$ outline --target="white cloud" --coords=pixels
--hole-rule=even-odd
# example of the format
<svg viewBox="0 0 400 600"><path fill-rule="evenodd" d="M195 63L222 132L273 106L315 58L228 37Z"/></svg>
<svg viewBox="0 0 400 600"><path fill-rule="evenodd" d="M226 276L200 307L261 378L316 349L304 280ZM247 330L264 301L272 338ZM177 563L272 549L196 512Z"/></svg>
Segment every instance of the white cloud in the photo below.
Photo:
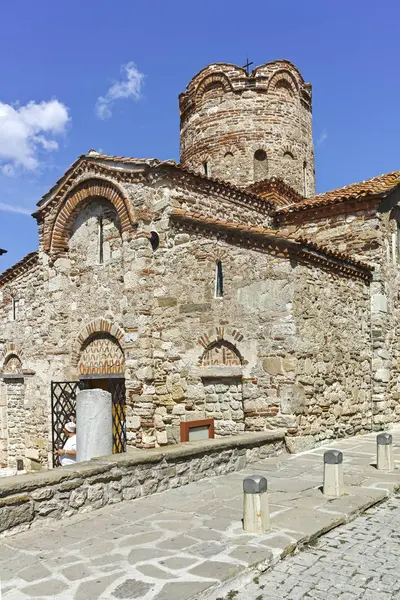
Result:
<svg viewBox="0 0 400 600"><path fill-rule="evenodd" d="M9 204L0 202L0 211L7 212L22 214L26 215L30 215L32 214L32 210L27 209L23 207L11 205Z"/></svg>
<svg viewBox="0 0 400 600"><path fill-rule="evenodd" d="M321 146L324 145L325 141L327 140L328 136L326 129L323 129L317 141L317 146Z"/></svg>
<svg viewBox="0 0 400 600"><path fill-rule="evenodd" d="M140 99L144 79L144 75L137 68L134 62L130 62L120 68L123 76L122 80L118 81L111 86L105 96L100 96L97 100L95 108L96 114L100 119L104 120L110 118L112 115L112 106L116 100L130 98L136 101Z"/></svg>
<svg viewBox="0 0 400 600"><path fill-rule="evenodd" d="M36 103L32 101L23 106L0 103L0 170L6 174L11 174L16 167L22 167L28 170L32 170L38 167L39 163L38 153L40 149L47 151L52 151L58 149L58 142L48 137L63 134L69 119L68 108L56 99L46 102Z"/></svg>

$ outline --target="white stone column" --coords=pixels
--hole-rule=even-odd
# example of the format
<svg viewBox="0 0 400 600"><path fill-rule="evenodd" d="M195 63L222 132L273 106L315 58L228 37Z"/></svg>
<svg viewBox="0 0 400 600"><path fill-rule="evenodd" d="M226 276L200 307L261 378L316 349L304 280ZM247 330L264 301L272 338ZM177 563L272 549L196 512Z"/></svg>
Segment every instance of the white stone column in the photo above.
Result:
<svg viewBox="0 0 400 600"><path fill-rule="evenodd" d="M112 427L112 398L109 392L99 389L91 389L78 392L76 402L76 432L77 454L77 462L87 461L95 457L111 455L113 450Z"/></svg>
<svg viewBox="0 0 400 600"><path fill-rule="evenodd" d="M338 497L342 496L344 492L343 471L343 453L337 450L327 450L324 454L324 471L323 490L323 494L330 497Z"/></svg>
<svg viewBox="0 0 400 600"><path fill-rule="evenodd" d="M243 527L245 531L253 533L264 533L270 529L270 521L267 488L267 479L259 475L254 475L243 479L244 500Z"/></svg>
<svg viewBox="0 0 400 600"><path fill-rule="evenodd" d="M393 452L392 435L388 433L381 433L377 435L377 469L390 471L394 469Z"/></svg>

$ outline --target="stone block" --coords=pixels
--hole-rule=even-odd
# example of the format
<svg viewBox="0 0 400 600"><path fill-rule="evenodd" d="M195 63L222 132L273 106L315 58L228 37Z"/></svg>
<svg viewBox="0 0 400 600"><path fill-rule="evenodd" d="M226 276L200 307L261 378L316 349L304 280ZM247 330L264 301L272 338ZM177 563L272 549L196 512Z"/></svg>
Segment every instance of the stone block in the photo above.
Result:
<svg viewBox="0 0 400 600"><path fill-rule="evenodd" d="M34 508L32 503L27 495L21 495L0 499L0 533L26 523L30 523L34 517Z"/></svg>
<svg viewBox="0 0 400 600"><path fill-rule="evenodd" d="M371 295L371 312L374 313L387 313L387 299L386 295L382 294L375 294Z"/></svg>
<svg viewBox="0 0 400 600"><path fill-rule="evenodd" d="M271 375L283 374L284 372L283 366L282 363L282 358L280 357L268 357L263 360L263 367L264 371Z"/></svg>

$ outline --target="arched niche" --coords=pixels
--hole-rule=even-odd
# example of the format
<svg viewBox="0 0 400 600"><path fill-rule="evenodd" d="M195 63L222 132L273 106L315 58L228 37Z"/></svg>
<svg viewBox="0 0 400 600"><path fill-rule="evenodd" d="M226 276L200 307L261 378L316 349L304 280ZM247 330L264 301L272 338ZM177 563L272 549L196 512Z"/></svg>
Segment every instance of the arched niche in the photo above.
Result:
<svg viewBox="0 0 400 600"><path fill-rule="evenodd" d="M132 224L132 220L129 208L129 202L117 185L107 180L103 179L92 178L79 183L70 191L62 201L49 233L45 238L45 247L47 251L51 251L55 253L63 252L68 250L68 244L72 225L84 205L96 198L102 198L109 201L113 206L119 218L120 228L121 233L131 230Z"/></svg>
<svg viewBox="0 0 400 600"><path fill-rule="evenodd" d="M108 333L104 332L97 332L90 336L83 344L79 355L78 366L79 376L95 375L123 375L125 371L125 362L124 353L117 339Z"/></svg>
<svg viewBox="0 0 400 600"><path fill-rule="evenodd" d="M101 197L97 197L89 200L80 206L80 211L75 214L75 218L70 227L68 243L69 255L72 261L76 260L87 265L92 265L108 263L114 255L119 256L122 249L121 224L119 216L113 204L108 200Z"/></svg>
<svg viewBox="0 0 400 600"><path fill-rule="evenodd" d="M243 364L243 360L237 348L231 343L224 339L220 339L211 343L204 351L199 365L203 367L212 366L240 366Z"/></svg>

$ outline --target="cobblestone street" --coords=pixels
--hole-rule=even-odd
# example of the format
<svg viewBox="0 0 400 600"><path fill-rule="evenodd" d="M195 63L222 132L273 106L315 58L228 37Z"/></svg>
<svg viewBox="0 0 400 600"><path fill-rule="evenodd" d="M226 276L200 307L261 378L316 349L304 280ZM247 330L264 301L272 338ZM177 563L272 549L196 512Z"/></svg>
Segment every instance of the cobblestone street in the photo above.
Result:
<svg viewBox="0 0 400 600"><path fill-rule="evenodd" d="M288 558L274 567L273 571L255 578L252 584L239 592L232 590L229 597L241 600L394 600L400 599L400 580L398 576L400 560L400 498L396 497L378 508L371 509L354 521L329 533L321 539L315 547Z"/></svg>

